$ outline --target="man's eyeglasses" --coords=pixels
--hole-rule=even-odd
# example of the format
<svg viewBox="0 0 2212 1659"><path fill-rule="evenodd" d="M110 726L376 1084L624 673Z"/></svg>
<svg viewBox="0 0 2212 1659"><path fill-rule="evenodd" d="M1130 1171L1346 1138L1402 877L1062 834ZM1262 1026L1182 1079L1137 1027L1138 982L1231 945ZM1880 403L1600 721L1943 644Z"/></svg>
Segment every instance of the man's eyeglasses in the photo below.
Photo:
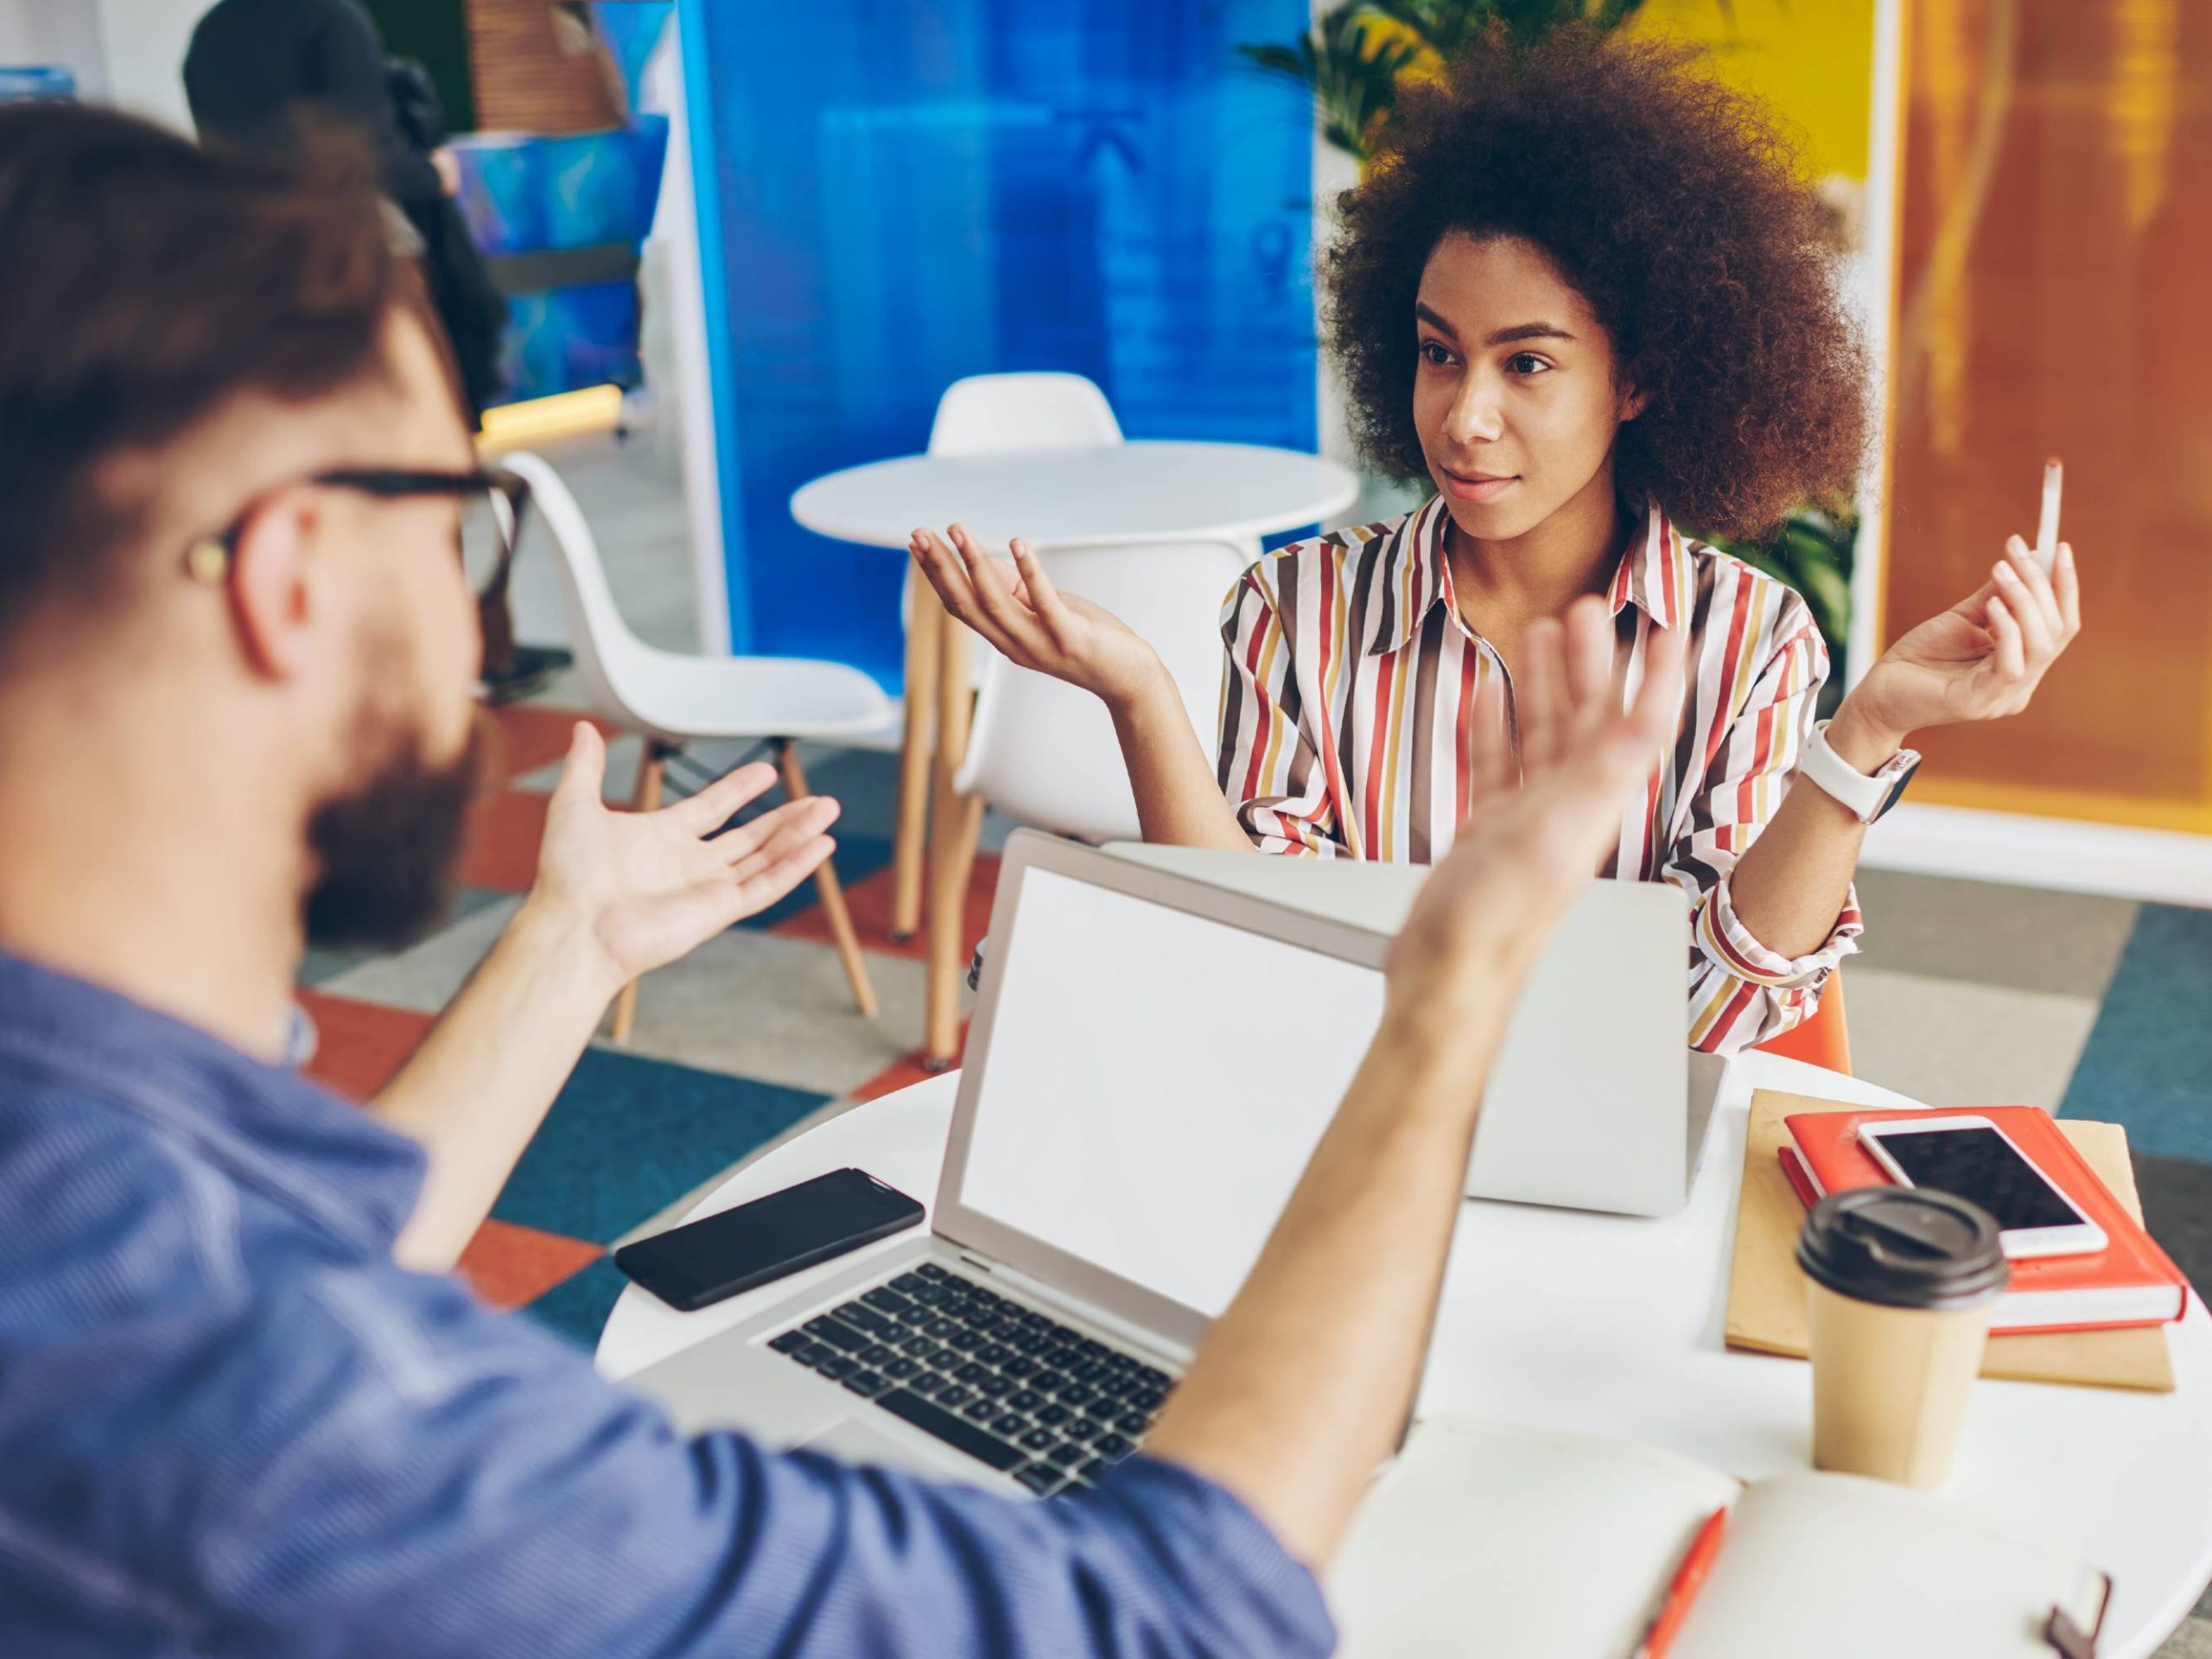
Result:
<svg viewBox="0 0 2212 1659"><path fill-rule="evenodd" d="M530 499L528 480L501 467L456 472L398 469L343 468L317 473L304 481L318 486L346 490L388 501L440 495L459 499L462 508L458 550L466 578L480 600L497 592L504 583L513 558ZM225 531L194 543L186 554L186 569L195 580L216 583L226 577L248 520L260 503L247 505Z"/></svg>

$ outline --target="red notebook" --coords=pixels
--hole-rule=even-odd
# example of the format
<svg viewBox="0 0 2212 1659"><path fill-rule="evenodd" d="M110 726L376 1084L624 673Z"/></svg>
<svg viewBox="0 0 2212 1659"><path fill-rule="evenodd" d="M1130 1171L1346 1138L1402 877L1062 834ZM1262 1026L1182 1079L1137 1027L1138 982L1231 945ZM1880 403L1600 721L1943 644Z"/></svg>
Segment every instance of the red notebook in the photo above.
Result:
<svg viewBox="0 0 2212 1659"><path fill-rule="evenodd" d="M2076 1330L2163 1324L2179 1319L2186 1308L2188 1280L2113 1196L2046 1113L2037 1108L2014 1106L1973 1109L1993 1122L2105 1230L2108 1249L2092 1255L2013 1260L2010 1287L1998 1306L1992 1329L2008 1332ZM1783 1120L1796 1144L1778 1148L1783 1168L1801 1199L1808 1206L1825 1193L1889 1182L1889 1177L1858 1142L1857 1131L1866 1122L1925 1118L1925 1110L1799 1113Z"/></svg>

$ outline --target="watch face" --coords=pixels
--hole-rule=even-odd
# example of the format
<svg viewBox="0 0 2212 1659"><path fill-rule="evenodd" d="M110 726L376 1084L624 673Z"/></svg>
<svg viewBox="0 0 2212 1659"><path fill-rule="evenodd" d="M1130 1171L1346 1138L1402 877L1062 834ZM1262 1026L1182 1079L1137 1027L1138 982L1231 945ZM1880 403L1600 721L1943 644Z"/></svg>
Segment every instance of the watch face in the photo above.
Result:
<svg viewBox="0 0 2212 1659"><path fill-rule="evenodd" d="M1887 813L1901 798L1921 763L1916 756L1911 761L1899 768L1889 783L1882 798L1869 823L1876 821Z"/></svg>

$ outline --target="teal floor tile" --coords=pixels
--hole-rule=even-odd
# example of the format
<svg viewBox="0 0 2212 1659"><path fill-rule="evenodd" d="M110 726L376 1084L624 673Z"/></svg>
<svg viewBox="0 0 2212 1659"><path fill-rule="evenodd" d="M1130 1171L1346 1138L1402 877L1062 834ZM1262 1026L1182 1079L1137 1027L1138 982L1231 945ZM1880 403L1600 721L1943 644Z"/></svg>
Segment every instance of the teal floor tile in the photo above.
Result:
<svg viewBox="0 0 2212 1659"><path fill-rule="evenodd" d="M2063 1103L2063 1115L2123 1123L2134 1152L2212 1163L2212 912L2146 904L2140 912Z"/></svg>
<svg viewBox="0 0 2212 1659"><path fill-rule="evenodd" d="M817 1109L828 1097L821 1094L595 1047L587 1051L520 1160L492 1212L497 1218L592 1242L609 1242Z"/></svg>
<svg viewBox="0 0 2212 1659"><path fill-rule="evenodd" d="M524 1308L524 1314L588 1348L594 1348L608 1317L627 1281L608 1259L599 1260L556 1286Z"/></svg>
<svg viewBox="0 0 2212 1659"><path fill-rule="evenodd" d="M846 749L809 762L809 783L817 793L837 798L842 809L837 834L887 839L895 832L898 785L898 758L895 754Z"/></svg>

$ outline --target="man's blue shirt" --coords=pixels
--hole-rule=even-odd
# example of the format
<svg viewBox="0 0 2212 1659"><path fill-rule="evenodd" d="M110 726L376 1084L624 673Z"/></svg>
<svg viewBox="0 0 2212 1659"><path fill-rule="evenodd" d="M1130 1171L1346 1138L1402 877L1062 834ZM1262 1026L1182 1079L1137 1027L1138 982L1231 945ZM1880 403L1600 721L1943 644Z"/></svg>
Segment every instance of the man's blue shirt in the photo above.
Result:
<svg viewBox="0 0 2212 1659"><path fill-rule="evenodd" d="M403 1271L390 1255L423 1180L421 1150L304 1079L105 990L0 952L0 1655L77 1656L555 1656L1324 1654L1333 1636L1315 1580L1231 1495L1177 1466L1135 1458L1085 1497L1034 1503L759 1446L734 1433L682 1438L653 1404L601 1381L583 1353L524 1320L489 1310L457 1279Z"/></svg>

